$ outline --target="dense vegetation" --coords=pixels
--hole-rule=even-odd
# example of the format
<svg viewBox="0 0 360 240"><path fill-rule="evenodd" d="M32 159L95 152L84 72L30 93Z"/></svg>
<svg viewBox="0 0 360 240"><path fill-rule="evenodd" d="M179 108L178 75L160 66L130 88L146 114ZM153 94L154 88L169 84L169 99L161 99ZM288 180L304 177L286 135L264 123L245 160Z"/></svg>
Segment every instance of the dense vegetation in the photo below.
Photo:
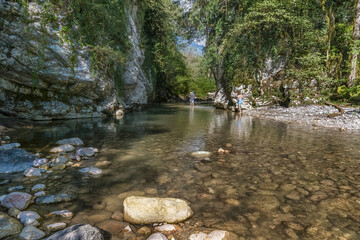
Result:
<svg viewBox="0 0 360 240"><path fill-rule="evenodd" d="M347 0L343 1L327 0L226 0L222 1L212 0L195 0L193 7L190 11L185 13L184 25L188 32L189 38L205 35L207 39L205 58L207 66L211 71L217 83L217 90L224 89L229 99L232 84L253 84L255 95L266 96L272 94L277 94L283 98L287 97L284 90L287 85L297 82L301 92L290 92L291 97L299 97L303 101L307 96L329 98L334 101L348 101L359 104L360 98L360 92L358 68L358 59L360 32L360 21L359 17L360 11L359 1ZM279 65L280 70L269 79L264 79L270 68ZM312 80L316 83L317 91L310 91L309 86Z"/></svg>

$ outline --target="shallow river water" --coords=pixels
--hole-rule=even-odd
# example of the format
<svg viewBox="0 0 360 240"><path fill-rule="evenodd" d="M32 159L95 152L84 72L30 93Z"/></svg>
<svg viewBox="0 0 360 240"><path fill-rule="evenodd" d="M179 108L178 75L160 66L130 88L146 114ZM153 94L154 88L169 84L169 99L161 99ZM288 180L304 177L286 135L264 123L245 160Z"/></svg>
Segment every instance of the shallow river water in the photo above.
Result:
<svg viewBox="0 0 360 240"><path fill-rule="evenodd" d="M207 228L227 230L235 233L243 239L360 239L360 133L350 133L292 125L261 119L201 106L190 107L182 105L166 105L146 109L142 112L130 113L120 120L76 120L45 123L39 126L14 133L13 140L21 143L24 148L33 152L40 151L45 154L57 140L73 137L80 137L87 146L99 148L100 154L94 159L82 161L83 166L101 166L104 172L101 177L86 177L75 168L67 168L40 179L25 181L20 177L13 179L12 185L22 184L26 187L30 187L37 183L45 183L47 194L72 193L78 197L74 202L39 207L34 205L30 208L44 215L52 210L69 209L76 215L68 223L89 223L94 224L109 219L114 212L122 209L122 200L128 195L139 195L182 198L188 200L194 212L193 217L180 226L187 232ZM191 153L196 151L209 151L214 154L206 161L192 157ZM226 154L216 153L219 148L231 151ZM47 218L43 221L52 222L58 219ZM99 162L109 161L108 165Z"/></svg>

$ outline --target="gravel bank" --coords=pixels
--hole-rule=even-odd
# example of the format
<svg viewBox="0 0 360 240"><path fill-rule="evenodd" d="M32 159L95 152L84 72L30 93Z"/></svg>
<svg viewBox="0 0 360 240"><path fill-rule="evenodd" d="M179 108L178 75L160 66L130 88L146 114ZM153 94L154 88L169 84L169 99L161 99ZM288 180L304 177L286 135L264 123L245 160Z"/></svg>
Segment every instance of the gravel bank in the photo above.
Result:
<svg viewBox="0 0 360 240"><path fill-rule="evenodd" d="M334 107L328 106L310 105L308 106L294 107L286 108L277 106L275 107L262 107L251 110L247 112L248 115L263 118L286 122L289 123L295 123L305 125L310 125L316 127L320 127L335 128L339 130L360 130L360 108L344 108L345 113L341 116L333 118L329 118L328 114L339 112Z"/></svg>

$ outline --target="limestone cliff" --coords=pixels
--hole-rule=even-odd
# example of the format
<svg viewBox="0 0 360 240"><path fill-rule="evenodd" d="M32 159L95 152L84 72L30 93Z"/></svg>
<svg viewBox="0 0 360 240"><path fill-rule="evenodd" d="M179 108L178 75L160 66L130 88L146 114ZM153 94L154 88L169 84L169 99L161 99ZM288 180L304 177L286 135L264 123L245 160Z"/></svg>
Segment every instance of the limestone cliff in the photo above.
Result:
<svg viewBox="0 0 360 240"><path fill-rule="evenodd" d="M151 82L143 71L142 66L144 59L144 52L140 46L140 36L137 23L137 12L135 4L128 9L128 33L132 48L126 63L123 67L123 95L119 97L119 90L113 79L92 66L89 51L87 47L76 42L70 42L62 30L63 26L56 28L43 22L43 6L31 1L25 9L14 1L0 0L0 113L25 118L39 120L96 117L114 114L118 109L127 108L147 103L149 98L152 94L153 88ZM59 23L64 16L59 15Z"/></svg>

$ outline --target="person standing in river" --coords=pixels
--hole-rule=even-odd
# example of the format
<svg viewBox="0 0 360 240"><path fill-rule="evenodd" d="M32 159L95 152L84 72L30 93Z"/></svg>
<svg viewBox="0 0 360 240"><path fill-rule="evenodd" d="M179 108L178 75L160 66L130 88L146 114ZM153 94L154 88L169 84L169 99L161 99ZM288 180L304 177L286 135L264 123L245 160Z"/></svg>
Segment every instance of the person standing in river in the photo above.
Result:
<svg viewBox="0 0 360 240"><path fill-rule="evenodd" d="M195 96L194 92L192 92L194 91L190 92L190 106L194 106Z"/></svg>
<svg viewBox="0 0 360 240"><path fill-rule="evenodd" d="M243 96L239 90L237 98L238 110L239 114L241 114L241 106L243 102Z"/></svg>

